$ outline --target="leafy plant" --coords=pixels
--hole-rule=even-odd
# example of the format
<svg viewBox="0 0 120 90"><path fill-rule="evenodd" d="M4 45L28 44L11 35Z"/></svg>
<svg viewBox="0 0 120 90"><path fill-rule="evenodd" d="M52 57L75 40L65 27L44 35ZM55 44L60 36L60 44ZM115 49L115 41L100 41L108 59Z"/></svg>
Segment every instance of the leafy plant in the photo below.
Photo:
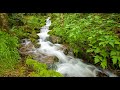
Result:
<svg viewBox="0 0 120 90"><path fill-rule="evenodd" d="M96 63L100 62L102 67L105 68L107 67L107 59L111 59L113 62L113 64L117 64L117 60L119 61L118 57L119 58L120 57L119 53L117 54L115 53L120 52L119 49L120 51L119 45L120 47L120 42L118 38L114 35L109 35L109 34L108 32L104 32L101 30L99 30L99 32L97 34L90 37L87 39L91 42L89 44L90 48L86 51L89 52L93 52L95 56L94 55L95 59L94 57L95 64Z"/></svg>
<svg viewBox="0 0 120 90"><path fill-rule="evenodd" d="M62 27L61 25L61 21L60 14L53 14L53 16L56 16L56 20L54 19L52 24L53 29L50 33L61 37L63 40L64 41L70 45L73 50L74 54L80 58L93 60L94 58L94 62L95 64L99 63L103 68L107 68L109 62L109 65L111 60L113 63L114 66L115 64L120 66L120 53L119 55L120 49L120 41L118 37L115 33L115 28L119 28L120 24L118 23L119 21L119 14L113 13L109 14L97 13L84 13L86 14L78 13L73 13L75 14L68 13L70 14L67 13L63 14L64 20L63 19L64 23ZM89 58L86 58L87 57Z"/></svg>
<svg viewBox="0 0 120 90"><path fill-rule="evenodd" d="M17 48L19 46L18 42L18 38L14 36L11 36L5 32L0 31L0 65L1 69L0 67L0 73L1 73L6 69L14 69L15 64L19 61L17 60L20 59L20 58Z"/></svg>
<svg viewBox="0 0 120 90"><path fill-rule="evenodd" d="M9 16L8 20L9 24L10 27L17 26L23 26L25 24L23 16L26 14L24 13L8 13L8 18Z"/></svg>
<svg viewBox="0 0 120 90"><path fill-rule="evenodd" d="M35 60L31 59L27 59L26 61L26 65L28 65L32 70L33 68L33 72L30 73L29 76L36 77L63 77L61 74L53 70L47 70L47 65L43 63L41 63Z"/></svg>

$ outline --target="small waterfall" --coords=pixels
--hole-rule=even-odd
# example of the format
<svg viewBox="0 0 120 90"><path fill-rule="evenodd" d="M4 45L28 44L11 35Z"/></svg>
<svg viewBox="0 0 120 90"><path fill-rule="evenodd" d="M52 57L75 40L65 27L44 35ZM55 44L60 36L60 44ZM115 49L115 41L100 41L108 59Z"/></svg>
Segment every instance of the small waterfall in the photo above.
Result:
<svg viewBox="0 0 120 90"><path fill-rule="evenodd" d="M38 44L40 44L40 47L35 49L37 50L33 52L37 52L38 55L39 51L41 53L48 56L56 56L59 60L60 61L55 63L55 64L57 68L56 67L56 71L62 74L66 77L97 77L97 74L103 71L94 66L89 64L83 63L81 59L75 58L74 57L69 55L65 55L63 52L63 50L59 49L63 46L60 44L54 44L47 40L48 37L49 39L49 34L47 33L51 30L49 30L49 26L51 25L51 21L49 16L46 20L46 25L44 26L40 29L40 33L36 34L39 36L39 40ZM104 72L110 77L115 77L117 76L113 74L108 71Z"/></svg>

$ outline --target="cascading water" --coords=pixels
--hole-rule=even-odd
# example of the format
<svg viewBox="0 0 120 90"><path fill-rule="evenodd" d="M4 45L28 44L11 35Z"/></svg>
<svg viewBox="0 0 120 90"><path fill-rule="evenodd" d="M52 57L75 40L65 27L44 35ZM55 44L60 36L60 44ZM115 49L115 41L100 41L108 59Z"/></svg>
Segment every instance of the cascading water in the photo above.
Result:
<svg viewBox="0 0 120 90"><path fill-rule="evenodd" d="M50 24L51 26L51 21L49 16L46 20L46 25L44 26L40 29L40 33L36 34L39 36L39 40L38 44L40 44L40 47L35 49L34 53L37 53L38 55L39 52L45 55L50 56L56 56L59 60L60 61L55 63L55 64L57 68L55 70L60 73L64 75L66 77L97 77L97 75L99 72L103 72L102 71L95 67L96 66L85 64L87 63L83 63L81 59L75 58L73 56L67 55L64 54L63 50L59 49L63 46L60 44L54 44L47 40L47 38L49 38L48 32L50 31L49 28ZM110 77L115 77L117 76L113 74L108 71L104 72Z"/></svg>

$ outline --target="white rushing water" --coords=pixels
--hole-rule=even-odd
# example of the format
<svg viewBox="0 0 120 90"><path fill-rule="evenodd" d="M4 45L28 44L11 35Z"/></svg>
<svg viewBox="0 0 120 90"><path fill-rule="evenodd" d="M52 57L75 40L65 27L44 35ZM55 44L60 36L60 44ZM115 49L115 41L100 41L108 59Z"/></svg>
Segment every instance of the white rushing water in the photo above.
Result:
<svg viewBox="0 0 120 90"><path fill-rule="evenodd" d="M47 33L51 30L49 30L49 26L51 25L51 21L49 16L46 20L46 25L44 26L40 29L40 33L36 34L39 36L39 40L38 44L42 45L40 47L36 49L36 51L44 54L48 56L56 56L59 60L60 61L55 63L55 64L57 68L56 67L56 71L62 74L67 77L97 77L97 75L99 72L103 72L94 66L89 64L83 63L81 59L75 58L73 56L65 55L63 52L63 50L59 49L63 46L60 44L54 44L47 40L48 37L49 39L49 34ZM110 77L115 77L117 76L107 71L105 73Z"/></svg>

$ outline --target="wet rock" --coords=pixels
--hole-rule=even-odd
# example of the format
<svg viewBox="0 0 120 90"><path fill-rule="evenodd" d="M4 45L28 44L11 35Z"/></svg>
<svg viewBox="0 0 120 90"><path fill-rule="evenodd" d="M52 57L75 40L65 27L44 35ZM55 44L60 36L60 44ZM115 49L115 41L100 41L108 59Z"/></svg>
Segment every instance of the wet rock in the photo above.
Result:
<svg viewBox="0 0 120 90"><path fill-rule="evenodd" d="M33 42L35 48L37 48L41 47L41 45L37 43L40 41L36 40Z"/></svg>
<svg viewBox="0 0 120 90"><path fill-rule="evenodd" d="M69 46L66 44L64 44L63 47L63 51L65 55L67 55L69 51Z"/></svg>
<svg viewBox="0 0 120 90"><path fill-rule="evenodd" d="M120 70L112 70L112 71L115 75L120 76Z"/></svg>
<svg viewBox="0 0 120 90"><path fill-rule="evenodd" d="M39 44L35 44L35 48L38 48L42 45Z"/></svg>
<svg viewBox="0 0 120 90"><path fill-rule="evenodd" d="M43 61L44 59L44 63L49 64L53 64L53 63L58 61L58 58L54 56L48 56L42 59Z"/></svg>
<svg viewBox="0 0 120 90"><path fill-rule="evenodd" d="M96 75L99 77L107 77L109 76L104 73L100 72Z"/></svg>
<svg viewBox="0 0 120 90"><path fill-rule="evenodd" d="M70 56L74 56L73 52L71 51L69 51L68 54Z"/></svg>
<svg viewBox="0 0 120 90"><path fill-rule="evenodd" d="M52 64L59 61L57 57L53 56L48 56L44 54L40 53L38 53L34 55L34 59L39 61L40 62L48 64Z"/></svg>
<svg viewBox="0 0 120 90"><path fill-rule="evenodd" d="M54 64L47 64L48 68L46 69L50 69L55 70L57 69L57 66Z"/></svg>
<svg viewBox="0 0 120 90"><path fill-rule="evenodd" d="M43 59L46 64L50 64L54 63L55 57L53 56L48 56L44 58Z"/></svg>
<svg viewBox="0 0 120 90"><path fill-rule="evenodd" d="M70 46L66 44L63 44L63 47L60 49L64 51L62 52L66 55L70 55L73 56L72 50L68 47Z"/></svg>
<svg viewBox="0 0 120 90"><path fill-rule="evenodd" d="M55 43L60 43L58 44L62 43L62 39L61 38L54 35L51 35L49 38L50 42Z"/></svg>
<svg viewBox="0 0 120 90"><path fill-rule="evenodd" d="M66 49L64 49L64 54L67 55L68 54L68 50Z"/></svg>
<svg viewBox="0 0 120 90"><path fill-rule="evenodd" d="M33 53L35 49L34 45L29 41L25 39L26 40L22 40L21 48L19 50L20 54L24 55L28 55L33 54Z"/></svg>
<svg viewBox="0 0 120 90"><path fill-rule="evenodd" d="M54 57L54 62L58 62L60 60L56 57Z"/></svg>

